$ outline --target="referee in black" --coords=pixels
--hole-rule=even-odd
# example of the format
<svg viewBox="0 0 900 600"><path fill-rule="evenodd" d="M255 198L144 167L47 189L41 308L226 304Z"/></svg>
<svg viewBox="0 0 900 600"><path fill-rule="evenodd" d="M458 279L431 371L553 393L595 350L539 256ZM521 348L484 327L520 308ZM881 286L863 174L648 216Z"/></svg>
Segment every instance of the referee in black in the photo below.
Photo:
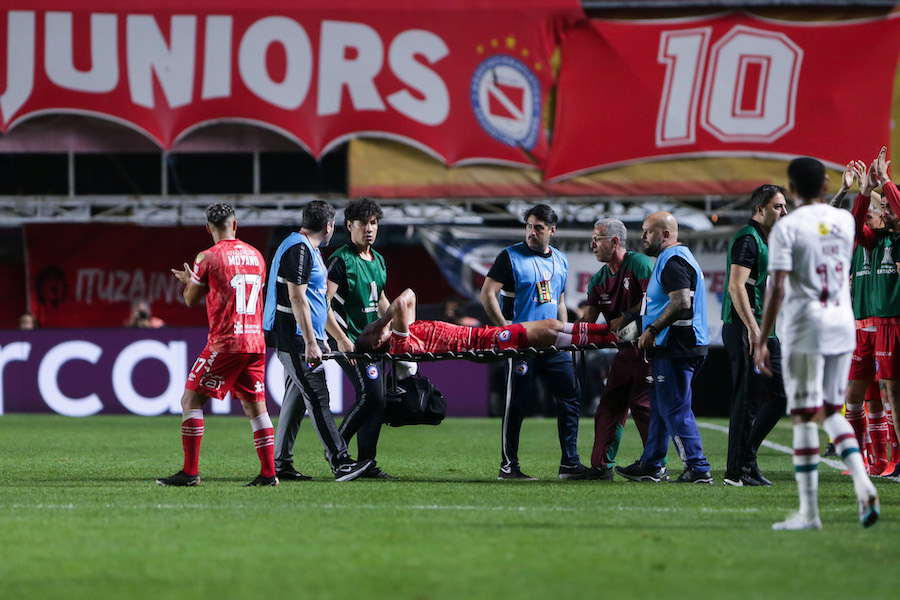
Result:
<svg viewBox="0 0 900 600"><path fill-rule="evenodd" d="M754 190L751 197L752 218L732 237L727 256L725 290L722 304L723 342L730 360L733 384L733 392L730 416L727 462L724 484L732 487L753 486L769 486L773 484L759 471L756 455L758 448L786 410L786 397L782 378L780 341L773 335L766 340L760 340L760 324L768 270L767 236L778 219L787 214L784 188L773 185L762 185ZM754 370L753 359L754 350L759 343L767 343L772 358L774 376L770 379L763 377ZM761 395L767 387L768 399L762 402Z"/></svg>

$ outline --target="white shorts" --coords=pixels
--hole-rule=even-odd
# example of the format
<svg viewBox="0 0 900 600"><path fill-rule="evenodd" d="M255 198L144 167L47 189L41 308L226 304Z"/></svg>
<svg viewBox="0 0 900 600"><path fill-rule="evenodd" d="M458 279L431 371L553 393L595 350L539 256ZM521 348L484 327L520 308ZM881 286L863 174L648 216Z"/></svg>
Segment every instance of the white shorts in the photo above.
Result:
<svg viewBox="0 0 900 600"><path fill-rule="evenodd" d="M788 409L790 413L801 412L813 412L827 403L839 409L843 406L847 384L847 380L852 359L852 352L842 354L825 356L817 354L795 353L789 352L784 355L786 360L783 371L785 389L788 401Z"/></svg>

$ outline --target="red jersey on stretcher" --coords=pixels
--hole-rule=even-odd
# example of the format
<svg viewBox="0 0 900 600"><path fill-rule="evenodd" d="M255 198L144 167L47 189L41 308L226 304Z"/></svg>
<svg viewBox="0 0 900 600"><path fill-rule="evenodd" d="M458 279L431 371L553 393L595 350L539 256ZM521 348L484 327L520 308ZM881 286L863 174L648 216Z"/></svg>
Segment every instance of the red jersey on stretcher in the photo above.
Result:
<svg viewBox="0 0 900 600"><path fill-rule="evenodd" d="M256 248L239 239L221 241L196 256L193 268L194 274L192 281L197 284L210 287L206 297L206 305L209 323L208 349L215 352L246 353L265 353L265 342L262 330L263 304L262 290L265 283L265 264L262 256Z"/></svg>
<svg viewBox="0 0 900 600"><path fill-rule="evenodd" d="M395 354L409 353L416 354L431 352L435 353L448 352L461 352L475 350L500 350L524 348L528 347L526 330L520 323L503 327L493 326L471 327L440 321L423 321L414 321L408 326L409 333L405 336L392 331L390 342L390 353Z"/></svg>

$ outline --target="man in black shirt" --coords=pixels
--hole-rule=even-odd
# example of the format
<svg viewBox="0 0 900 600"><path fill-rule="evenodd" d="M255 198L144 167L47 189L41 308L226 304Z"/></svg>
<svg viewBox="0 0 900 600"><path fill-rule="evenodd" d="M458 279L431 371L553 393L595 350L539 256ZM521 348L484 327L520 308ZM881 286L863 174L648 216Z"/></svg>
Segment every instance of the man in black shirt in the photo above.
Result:
<svg viewBox="0 0 900 600"><path fill-rule="evenodd" d="M761 340L759 327L768 272L768 235L777 220L786 214L785 189L779 186L763 185L754 190L751 199L752 216L748 224L737 231L731 242L727 256L725 292L722 305L723 341L731 363L733 385L729 432L728 455L724 484L728 486L768 486L773 484L759 471L756 458L758 447L786 411L786 397L781 372L781 354L780 343L773 333L767 340ZM774 378L764 378L754 371L752 359L756 346L761 343L767 344L772 358ZM760 403L763 388L768 388L769 401Z"/></svg>

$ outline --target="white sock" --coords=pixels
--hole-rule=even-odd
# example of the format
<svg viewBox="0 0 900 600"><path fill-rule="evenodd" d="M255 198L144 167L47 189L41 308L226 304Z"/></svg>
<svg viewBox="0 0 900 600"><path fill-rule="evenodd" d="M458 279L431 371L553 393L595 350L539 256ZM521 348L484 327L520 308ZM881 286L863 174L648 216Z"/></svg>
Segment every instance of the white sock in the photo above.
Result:
<svg viewBox="0 0 900 600"><path fill-rule="evenodd" d="M836 412L824 420L823 425L826 432L833 441L836 450L849 470L854 484L854 488L858 497L864 497L874 490L874 486L868 476L853 428L842 414Z"/></svg>
<svg viewBox="0 0 900 600"><path fill-rule="evenodd" d="M558 333L555 344L555 346L560 347L567 347L573 345L573 337L571 333L564 333L560 332L562 333Z"/></svg>
<svg viewBox="0 0 900 600"><path fill-rule="evenodd" d="M569 322L563 324L563 333L567 333L571 334L573 332L574 324Z"/></svg>
<svg viewBox="0 0 900 600"><path fill-rule="evenodd" d="M250 420L253 433L262 429L272 429L273 425L268 413L266 412Z"/></svg>
<svg viewBox="0 0 900 600"><path fill-rule="evenodd" d="M817 500L819 449L818 428L815 422L793 424L793 462L795 470L795 479L798 486L800 505L800 515L809 520L816 518L818 514Z"/></svg>
<svg viewBox="0 0 900 600"><path fill-rule="evenodd" d="M189 409L187 410L183 410L183 422L190 419L198 419L203 420L203 409Z"/></svg>

